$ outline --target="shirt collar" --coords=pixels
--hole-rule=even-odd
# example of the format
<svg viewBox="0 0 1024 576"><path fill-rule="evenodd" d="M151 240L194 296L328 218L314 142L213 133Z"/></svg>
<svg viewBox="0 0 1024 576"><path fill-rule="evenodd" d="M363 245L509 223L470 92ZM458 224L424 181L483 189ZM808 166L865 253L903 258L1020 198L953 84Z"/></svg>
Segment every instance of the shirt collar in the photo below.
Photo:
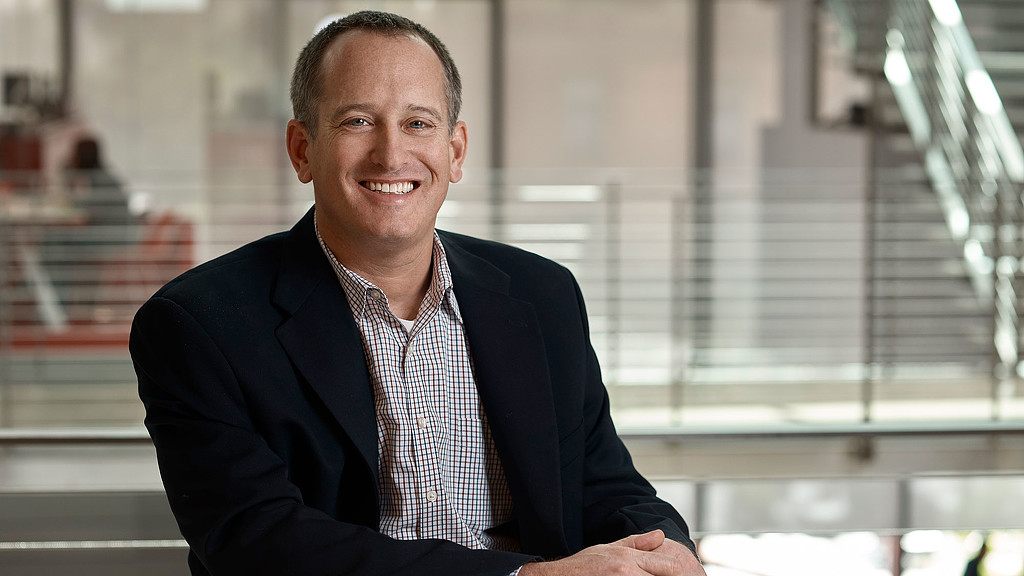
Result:
<svg viewBox="0 0 1024 576"><path fill-rule="evenodd" d="M331 264L347 297L355 317L360 319L365 312L368 298L386 297L382 291L370 281L341 264L322 238L315 217L314 226L317 238L322 250ZM445 303L450 307L459 323L463 323L463 319L455 298L452 278L444 247L436 231L433 236L431 281L424 299Z"/></svg>

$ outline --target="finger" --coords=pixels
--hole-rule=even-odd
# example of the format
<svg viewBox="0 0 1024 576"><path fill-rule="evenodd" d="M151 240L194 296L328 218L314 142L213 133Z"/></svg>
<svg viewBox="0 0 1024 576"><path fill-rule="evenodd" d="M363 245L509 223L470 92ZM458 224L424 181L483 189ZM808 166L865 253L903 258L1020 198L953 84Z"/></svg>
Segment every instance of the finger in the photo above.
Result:
<svg viewBox="0 0 1024 576"><path fill-rule="evenodd" d="M631 538L629 546L636 549L648 551L655 550L661 545L665 543L665 532L658 530L654 530L641 534L635 534L627 538Z"/></svg>
<svg viewBox="0 0 1024 576"><path fill-rule="evenodd" d="M612 545L625 545L629 547L633 547L634 542L639 539L650 539L657 538L660 540L664 540L664 532L660 529L656 529L648 532L633 534L620 539L621 540L609 543Z"/></svg>
<svg viewBox="0 0 1024 576"><path fill-rule="evenodd" d="M650 552L640 552L636 558L636 566L652 576L683 576L684 564L677 558L673 556L665 554Z"/></svg>

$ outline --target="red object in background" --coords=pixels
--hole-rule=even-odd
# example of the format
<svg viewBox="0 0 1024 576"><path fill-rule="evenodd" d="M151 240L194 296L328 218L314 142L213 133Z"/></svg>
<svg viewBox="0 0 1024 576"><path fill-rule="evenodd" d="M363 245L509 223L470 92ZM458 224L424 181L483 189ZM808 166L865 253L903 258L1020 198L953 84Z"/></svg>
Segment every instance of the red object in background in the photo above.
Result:
<svg viewBox="0 0 1024 576"><path fill-rule="evenodd" d="M50 330L37 322L22 324L15 323L7 332L10 337L8 344L12 349L25 351L42 349L49 352L95 350L126 350L131 322L136 310L158 289L165 283L194 265L194 223L169 212L149 217L141 223L142 234L139 243L124 250L100 263L99 296L90 314L85 318L71 320L66 327L59 330Z"/></svg>
<svg viewBox="0 0 1024 576"><path fill-rule="evenodd" d="M13 133L0 134L0 171L42 171L42 141L38 136Z"/></svg>

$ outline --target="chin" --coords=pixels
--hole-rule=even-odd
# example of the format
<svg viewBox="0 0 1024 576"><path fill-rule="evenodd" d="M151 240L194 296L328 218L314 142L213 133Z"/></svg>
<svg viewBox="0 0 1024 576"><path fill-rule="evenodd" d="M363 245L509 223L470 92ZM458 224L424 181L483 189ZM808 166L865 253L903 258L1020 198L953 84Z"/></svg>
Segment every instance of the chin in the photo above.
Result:
<svg viewBox="0 0 1024 576"><path fill-rule="evenodd" d="M398 244L412 242L422 239L425 234L409 230L392 229L386 230L378 230L371 232L368 236L375 239L379 242ZM430 232L432 238L432 229Z"/></svg>

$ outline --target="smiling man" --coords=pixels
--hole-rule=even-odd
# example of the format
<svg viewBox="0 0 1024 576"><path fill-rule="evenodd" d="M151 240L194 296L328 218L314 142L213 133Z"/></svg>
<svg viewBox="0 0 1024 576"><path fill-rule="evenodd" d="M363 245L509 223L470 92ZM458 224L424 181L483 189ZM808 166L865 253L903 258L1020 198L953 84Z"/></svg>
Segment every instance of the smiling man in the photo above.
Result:
<svg viewBox="0 0 1024 576"><path fill-rule="evenodd" d="M434 230L435 219L450 184L460 180L468 143L466 124L458 120L462 87L451 55L433 34L402 16L362 11L327 26L301 51L292 81L293 119L287 125L287 151L300 181L313 184L315 208L288 232L267 237L194 269L165 286L139 311L133 327L131 349L169 501L189 546L192 574L582 575L625 574L664 576L703 575L684 522L636 471L613 426L578 287L565 267L508 246Z"/></svg>

